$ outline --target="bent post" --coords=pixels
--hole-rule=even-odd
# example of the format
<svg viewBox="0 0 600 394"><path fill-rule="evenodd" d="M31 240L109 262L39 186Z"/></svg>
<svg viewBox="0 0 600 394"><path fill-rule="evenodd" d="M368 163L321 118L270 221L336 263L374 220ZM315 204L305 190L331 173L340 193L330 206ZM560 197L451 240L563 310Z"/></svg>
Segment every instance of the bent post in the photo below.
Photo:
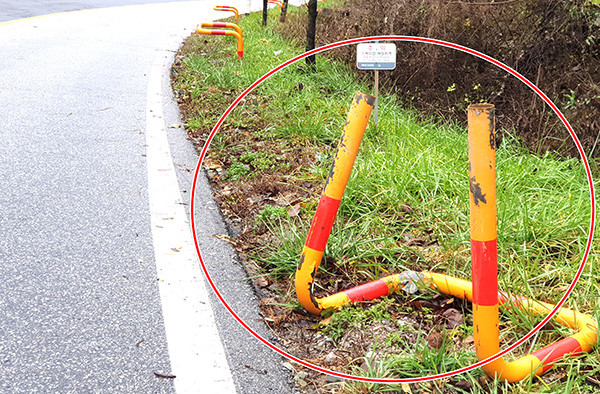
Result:
<svg viewBox="0 0 600 394"><path fill-rule="evenodd" d="M334 161L327 178L325 187L321 197L301 256L295 279L296 292L302 305L312 313L318 314L322 310L332 306L338 306L337 302L331 302L330 297L320 299L313 297L313 287L314 279L322 257L342 198L365 130L375 101L375 97L357 91L348 114L346 125L343 132Z"/></svg>
<svg viewBox="0 0 600 394"><path fill-rule="evenodd" d="M233 12L235 15L235 22L238 22L239 16L239 12L237 8L232 6L224 6L218 5L214 7L214 10L219 11L226 11Z"/></svg>
<svg viewBox="0 0 600 394"><path fill-rule="evenodd" d="M205 22L198 25L196 30L199 34L214 35L223 35L232 36L236 38L237 42L237 50L238 58L241 59L243 58L243 37L241 28L235 24L231 23L213 22ZM236 31L224 30L218 30L204 29L208 27L215 27L232 28Z"/></svg>
<svg viewBox="0 0 600 394"><path fill-rule="evenodd" d="M277 5L279 10L281 10L282 6L283 6L283 2L280 0L270 0L267 2L271 4L275 4Z"/></svg>
<svg viewBox="0 0 600 394"><path fill-rule="evenodd" d="M236 31L242 38L243 40L243 33L241 28L237 25L233 23L219 22L203 22L205 23L201 23L200 27L203 28L214 28L212 27L221 28L230 28L236 30Z"/></svg>
<svg viewBox="0 0 600 394"><path fill-rule="evenodd" d="M598 328L597 323L591 316L562 307L554 317L554 321L577 332L570 336L511 362L501 358L482 366L487 375L511 382L519 381L531 375L541 375L551 368L557 360L566 355L574 356L591 350L596 343ZM479 360L483 360L500 352L499 339L499 331L493 328L498 324L498 310L497 306L490 311L482 310L482 305L477 305L475 300L482 302L479 295L475 296L475 288L471 282L435 273L423 272L422 284L430 286L445 294L473 302L473 329L477 356ZM525 297L513 295L501 291L496 294L500 305L517 308L534 315L546 315L553 309L554 305L529 299Z"/></svg>

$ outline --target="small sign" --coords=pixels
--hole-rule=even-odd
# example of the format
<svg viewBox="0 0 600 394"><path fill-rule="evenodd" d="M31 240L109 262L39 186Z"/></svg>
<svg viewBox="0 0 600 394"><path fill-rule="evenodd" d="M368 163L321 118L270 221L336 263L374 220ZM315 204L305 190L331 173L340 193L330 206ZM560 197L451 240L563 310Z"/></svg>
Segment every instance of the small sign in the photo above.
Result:
<svg viewBox="0 0 600 394"><path fill-rule="evenodd" d="M361 43L357 45L357 66L359 69L384 70L390 70L396 68L396 45L393 43Z"/></svg>

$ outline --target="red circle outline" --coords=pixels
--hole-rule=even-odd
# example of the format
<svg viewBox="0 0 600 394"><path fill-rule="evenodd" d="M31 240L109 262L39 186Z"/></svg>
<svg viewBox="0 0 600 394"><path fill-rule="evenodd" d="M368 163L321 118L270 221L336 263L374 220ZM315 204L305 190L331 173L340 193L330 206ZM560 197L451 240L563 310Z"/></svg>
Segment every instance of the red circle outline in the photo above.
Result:
<svg viewBox="0 0 600 394"><path fill-rule="evenodd" d="M202 268L211 287L224 306L241 325L256 338L270 348L290 360L316 371L338 377L358 381L376 383L416 383L449 377L475 369L495 360L510 352L530 338L546 324L557 313L573 290L582 273L589 256L594 233L595 217L596 208L595 193L591 171L580 141L566 118L554 103L535 85L516 71L498 60L470 48L445 41L435 39L413 36L392 36L381 36L363 37L341 41L323 46L301 54L281 64L265 74L243 91L240 95L227 109L217 122L202 149L194 175L190 198L190 221L196 249ZM291 355L273 345L255 332L239 317L227 303L220 293L209 275L207 268L202 258L196 234L195 219L195 196L196 186L202 162L213 138L220 128L225 119L246 95L271 76L286 67L306 57L338 47L346 46L362 42L383 40L394 41L411 41L437 45L450 48L473 55L497 66L509 73L524 83L549 105L566 127L575 143L585 167L590 191L591 213L590 229L585 252L577 272L567 291L548 315L527 334L512 345L493 356L463 368L444 373L422 377L393 379L389 378L372 378L350 375L322 368Z"/></svg>

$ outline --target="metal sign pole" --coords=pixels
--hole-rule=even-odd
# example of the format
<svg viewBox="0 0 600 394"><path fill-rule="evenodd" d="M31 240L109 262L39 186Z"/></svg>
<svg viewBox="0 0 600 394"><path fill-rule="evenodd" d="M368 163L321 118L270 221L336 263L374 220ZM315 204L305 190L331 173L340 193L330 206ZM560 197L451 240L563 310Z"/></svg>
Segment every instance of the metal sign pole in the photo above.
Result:
<svg viewBox="0 0 600 394"><path fill-rule="evenodd" d="M379 71L377 68L374 72L374 93L375 99L374 114L374 118L375 128L377 131L378 123L378 100L379 92L378 94L379 88Z"/></svg>
<svg viewBox="0 0 600 394"><path fill-rule="evenodd" d="M381 43L377 41L373 43L359 43L357 46L357 52L356 63L358 69L374 71L374 91L375 101L373 117L376 130L378 125L379 70L393 70L396 66L396 58L397 56L396 45L392 43Z"/></svg>

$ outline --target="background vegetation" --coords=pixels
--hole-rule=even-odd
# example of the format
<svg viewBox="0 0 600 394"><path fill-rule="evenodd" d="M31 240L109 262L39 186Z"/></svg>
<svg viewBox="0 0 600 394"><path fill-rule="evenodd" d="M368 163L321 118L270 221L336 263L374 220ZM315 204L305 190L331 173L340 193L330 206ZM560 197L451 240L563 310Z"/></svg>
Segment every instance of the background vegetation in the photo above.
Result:
<svg viewBox="0 0 600 394"><path fill-rule="evenodd" d="M464 278L470 278L467 141L463 120L467 103L492 98L504 119L500 131L505 137L498 150L498 218L501 288L540 300L556 303L571 282L585 248L590 209L587 181L580 161L567 155L572 144L566 132L553 135L561 154L548 149L554 145L538 142L533 153L522 143L529 140L511 126L517 122L506 101L511 82L502 75L490 76L459 55L426 53L418 47L406 49L397 70L416 75L433 66L444 72L445 57L481 76L481 80L433 78L429 92L408 97L401 85L411 81L389 76L387 94L380 96L380 128L368 128L318 275L317 293L328 294L404 269L437 271ZM474 362L470 305L427 292L412 296L397 294L382 301L347 307L325 322L302 313L294 296L291 280L355 90L370 91L370 73L355 71L349 49L318 56L315 71L299 63L280 72L251 93L228 118L214 140L204 164L219 203L232 228L230 242L237 248L259 296L265 319L279 338L279 344L299 357L336 369L360 375L385 377L418 376L451 370ZM273 67L304 51L304 42L288 38L306 22L306 9L290 7L286 24L280 24L277 10L270 10L268 27L262 28L262 14L252 14L240 20L246 44L244 61L235 58L235 43L227 38L192 35L178 55L173 72L173 85L185 117L186 127L191 139L201 146L217 118L241 91ZM510 385L484 376L479 370L455 378L421 384L396 386L327 382L325 377L292 365L301 392L597 392L600 388L600 358L597 352L563 360L545 376ZM598 252L596 247L575 292L567 306L600 317ZM502 318L502 344L507 345L530 330L539 319L508 312ZM321 3L317 25L321 29L340 29L326 15L362 15L362 10L377 6L352 1L327 11ZM514 355L524 354L569 334L563 327L549 325ZM395 2L389 7L429 6L412 18L445 17L432 2ZM587 111L597 108L595 98L586 103L575 98L574 108ZM488 7L534 5L533 1L510 1ZM401 13L371 11L371 18L390 18ZM418 111L430 98L436 111ZM467 89L471 96L462 93L452 100L457 89ZM457 7L481 7L459 1ZM351 36L390 33L371 31ZM480 17L492 18L498 15L482 12ZM586 5L569 2L576 10ZM531 103L531 94L521 104ZM588 153L594 145L585 144Z"/></svg>
<svg viewBox="0 0 600 394"><path fill-rule="evenodd" d="M319 14L317 26L317 46L350 38L377 35L405 35L429 37L456 43L480 51L505 63L533 82L561 108L575 129L588 155L599 157L600 109L600 5L590 0L506 0L502 1L478 0L452 1L425 0L381 1L347 0L330 10L327 3ZM566 155L578 155L568 133L555 115L528 87L498 68L474 57L451 49L417 43L398 43L398 66L394 71L382 73L382 85L401 99L404 104L447 119L465 121L465 108L471 103L483 101L495 104L501 116L498 120L501 128L515 131L514 135L533 151L557 150ZM305 15L297 14L277 31L285 36L301 42L305 36ZM330 53L333 57L349 65L356 63L354 49L349 47Z"/></svg>

